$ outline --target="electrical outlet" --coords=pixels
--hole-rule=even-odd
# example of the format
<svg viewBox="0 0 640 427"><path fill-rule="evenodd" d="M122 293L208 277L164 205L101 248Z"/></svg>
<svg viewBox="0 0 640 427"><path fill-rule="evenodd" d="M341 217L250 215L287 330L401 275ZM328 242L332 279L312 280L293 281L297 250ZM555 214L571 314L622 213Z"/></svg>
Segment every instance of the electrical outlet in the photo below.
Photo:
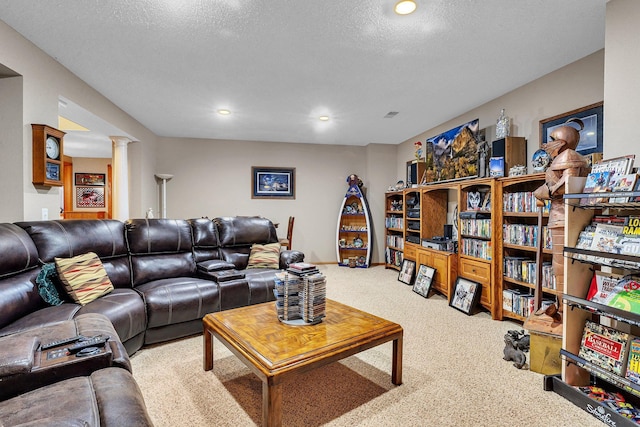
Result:
<svg viewBox="0 0 640 427"><path fill-rule="evenodd" d="M49 215L48 208L42 208L42 212L41 216L42 220L47 220L49 219Z"/></svg>

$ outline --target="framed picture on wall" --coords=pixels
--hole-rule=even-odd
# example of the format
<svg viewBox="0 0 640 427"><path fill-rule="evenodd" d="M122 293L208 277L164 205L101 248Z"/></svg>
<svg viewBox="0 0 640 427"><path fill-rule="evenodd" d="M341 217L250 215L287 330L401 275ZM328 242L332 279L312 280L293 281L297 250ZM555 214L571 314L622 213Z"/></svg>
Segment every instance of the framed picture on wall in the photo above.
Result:
<svg viewBox="0 0 640 427"><path fill-rule="evenodd" d="M105 192L104 187L96 187L76 186L76 206L79 208L105 208Z"/></svg>
<svg viewBox="0 0 640 427"><path fill-rule="evenodd" d="M99 173L75 173L75 186L105 186L105 174Z"/></svg>
<svg viewBox="0 0 640 427"><path fill-rule="evenodd" d="M252 166L252 199L295 199L295 168L271 167L258 167Z"/></svg>
<svg viewBox="0 0 640 427"><path fill-rule="evenodd" d="M580 130L580 140L576 150L580 154L584 155L603 152L603 102L593 104L551 117L540 121L540 143L541 147L545 144L550 141L550 135L555 129L566 124L567 120L571 118L578 118L583 122L584 127L581 131L579 124L573 122L567 124Z"/></svg>

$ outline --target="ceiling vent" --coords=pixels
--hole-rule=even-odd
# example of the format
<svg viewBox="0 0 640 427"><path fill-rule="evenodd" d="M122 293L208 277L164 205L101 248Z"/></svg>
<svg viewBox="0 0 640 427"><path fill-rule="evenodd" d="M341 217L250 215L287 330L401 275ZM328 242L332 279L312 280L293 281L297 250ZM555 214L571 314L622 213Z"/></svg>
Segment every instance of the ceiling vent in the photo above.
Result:
<svg viewBox="0 0 640 427"><path fill-rule="evenodd" d="M392 118L396 116L396 115L400 113L399 112L391 111L387 113L384 117L385 118Z"/></svg>

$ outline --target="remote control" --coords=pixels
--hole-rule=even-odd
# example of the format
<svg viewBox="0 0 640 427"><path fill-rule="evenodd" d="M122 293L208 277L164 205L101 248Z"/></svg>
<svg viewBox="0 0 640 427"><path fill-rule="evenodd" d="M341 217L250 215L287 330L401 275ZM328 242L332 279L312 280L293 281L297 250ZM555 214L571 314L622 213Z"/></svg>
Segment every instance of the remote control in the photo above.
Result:
<svg viewBox="0 0 640 427"><path fill-rule="evenodd" d="M85 339L85 337L81 335L71 337L58 340L49 342L45 344L41 344L41 350L46 350L66 344L72 343Z"/></svg>
<svg viewBox="0 0 640 427"><path fill-rule="evenodd" d="M81 350L88 347L101 347L105 345L109 338L101 335L98 335L91 338L81 341L79 341L67 347L67 349L71 354L76 353Z"/></svg>

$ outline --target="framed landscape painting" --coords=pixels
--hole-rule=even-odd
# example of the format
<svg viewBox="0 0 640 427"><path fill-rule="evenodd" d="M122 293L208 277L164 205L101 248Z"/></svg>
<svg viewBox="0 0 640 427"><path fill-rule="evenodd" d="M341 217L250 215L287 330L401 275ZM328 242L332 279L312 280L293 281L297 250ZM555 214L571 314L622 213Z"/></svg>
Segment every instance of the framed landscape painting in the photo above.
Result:
<svg viewBox="0 0 640 427"><path fill-rule="evenodd" d="M252 169L252 199L295 199L295 168L271 167L254 167Z"/></svg>

